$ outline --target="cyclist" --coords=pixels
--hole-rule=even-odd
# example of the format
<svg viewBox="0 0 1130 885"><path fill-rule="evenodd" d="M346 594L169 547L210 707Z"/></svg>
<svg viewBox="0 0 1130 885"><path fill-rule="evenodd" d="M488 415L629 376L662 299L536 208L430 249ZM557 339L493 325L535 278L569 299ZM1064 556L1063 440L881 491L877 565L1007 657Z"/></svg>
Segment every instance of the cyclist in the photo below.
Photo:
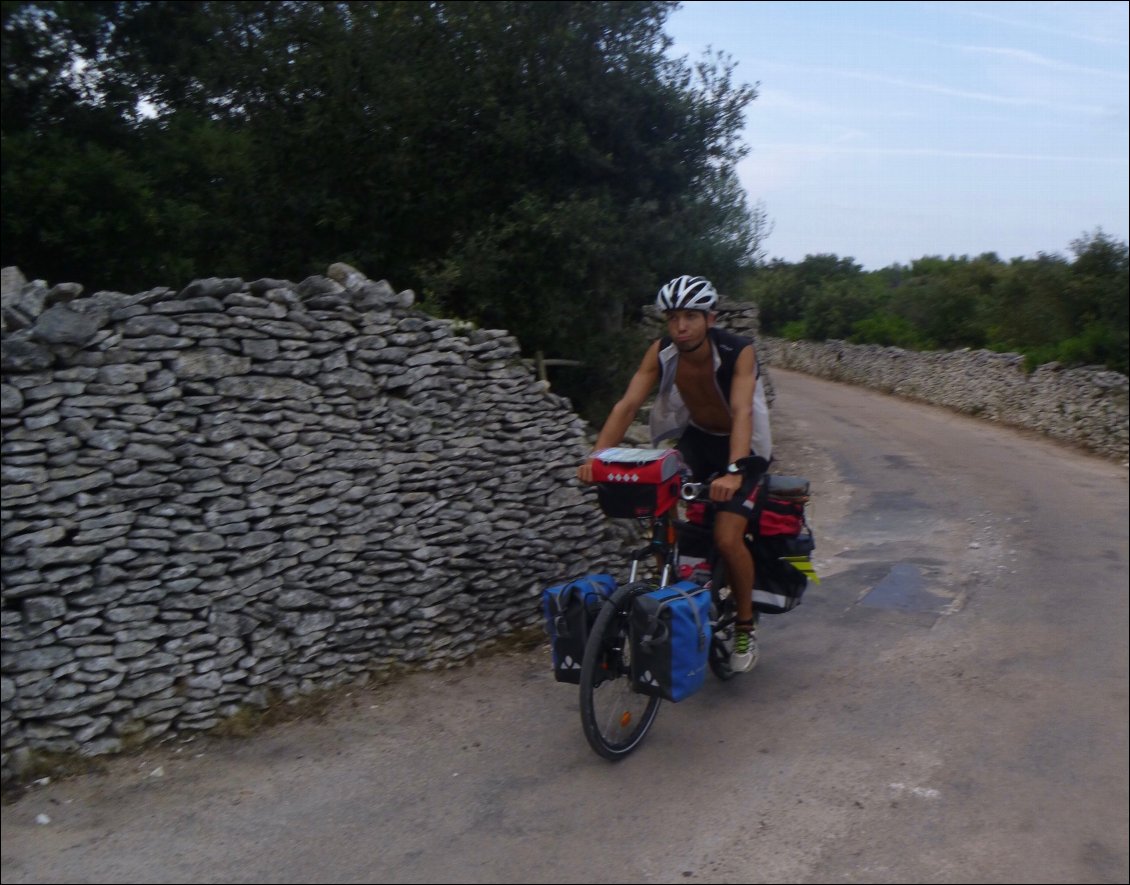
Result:
<svg viewBox="0 0 1130 885"><path fill-rule="evenodd" d="M701 482L718 473L710 488L710 499L717 504L713 540L727 566L737 611L736 636L731 666L737 673L753 670L759 655L752 598L755 565L744 541L745 528L753 508L751 497L771 458L771 436L766 398L752 341L715 327L718 296L712 284L702 277L683 275L672 280L660 289L655 303L666 315L667 335L651 344L621 399L612 409L597 438L593 453L619 444L645 401L658 384L658 392L650 414L650 429L653 445L673 438L695 481ZM577 470L581 482L592 483L592 455ZM753 456L752 466L744 467L737 462Z"/></svg>

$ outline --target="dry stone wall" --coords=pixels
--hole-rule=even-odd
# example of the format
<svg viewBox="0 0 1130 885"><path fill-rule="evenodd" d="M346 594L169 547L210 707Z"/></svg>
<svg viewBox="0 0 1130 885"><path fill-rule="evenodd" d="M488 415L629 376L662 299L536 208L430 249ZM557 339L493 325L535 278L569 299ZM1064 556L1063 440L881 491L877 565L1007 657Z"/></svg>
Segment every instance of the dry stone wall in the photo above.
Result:
<svg viewBox="0 0 1130 885"><path fill-rule="evenodd" d="M518 343L504 331L473 329L413 310L414 296L336 264L304 282L205 278L180 291L162 287L131 295L25 280L14 267L3 269L0 406L2 502L0 765L6 782L39 753L105 754L164 735L206 730L245 708L365 678L371 672L404 665L432 668L454 665L499 636L539 623L538 594L545 585L586 571L616 568L623 542L571 479L590 442L567 401L550 393L520 361ZM1041 432L1125 460L1127 449L1127 379L1114 373L1047 366L1027 376L1016 357L987 353L917 354L891 348L762 340L758 344L762 362L902 395ZM724 301L721 325L756 335L756 307Z"/></svg>
<svg viewBox="0 0 1130 885"><path fill-rule="evenodd" d="M838 340L820 343L761 338L758 351L765 363L948 408L976 417L1039 433L1124 463L1128 455L1128 380L1126 375L1094 367L1065 369L1057 363L1044 364L1030 374L1024 369L1022 356L984 351L932 352L922 353L872 345L852 345Z"/></svg>
<svg viewBox="0 0 1130 885"><path fill-rule="evenodd" d="M619 547L591 497L571 480L588 447L584 426L567 401L549 392L520 361L518 343L504 331L472 329L413 310L413 296L337 264L326 274L301 281L204 279L178 291L163 287L132 295L24 281L14 268L4 270L1 415L2 427L2 767L7 781L40 753L106 754L160 735L207 730L244 708L361 679L371 672L407 664L430 668L454 665L497 637L539 623L539 590L563 577L606 568Z"/></svg>

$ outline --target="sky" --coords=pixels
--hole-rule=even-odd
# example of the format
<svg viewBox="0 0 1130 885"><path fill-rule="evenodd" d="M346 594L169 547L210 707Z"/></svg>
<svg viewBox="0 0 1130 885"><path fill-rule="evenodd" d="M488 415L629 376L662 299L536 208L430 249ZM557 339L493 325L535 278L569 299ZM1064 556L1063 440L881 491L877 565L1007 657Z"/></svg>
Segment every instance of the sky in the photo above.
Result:
<svg viewBox="0 0 1130 885"><path fill-rule="evenodd" d="M797 263L810 254L835 254L873 270L927 256L976 256L992 251L1004 260L1052 253L1071 258L1071 242L1099 230L1120 241L1130 242L1130 147L1128 109L1130 2L702 2L689 1L667 19L673 54L697 62L708 47L733 57L736 81L758 85L758 97L747 110L743 140L751 151L737 168L751 205L760 201L773 227L764 245L768 257Z"/></svg>

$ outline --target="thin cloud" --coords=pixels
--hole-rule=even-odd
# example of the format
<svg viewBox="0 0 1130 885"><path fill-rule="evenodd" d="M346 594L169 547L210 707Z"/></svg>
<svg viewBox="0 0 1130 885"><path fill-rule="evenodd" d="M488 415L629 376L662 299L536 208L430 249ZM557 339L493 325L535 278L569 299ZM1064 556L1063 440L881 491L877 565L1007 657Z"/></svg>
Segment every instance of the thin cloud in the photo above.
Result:
<svg viewBox="0 0 1130 885"><path fill-rule="evenodd" d="M884 30L857 28L844 29L851 33L864 37L876 37L895 44L912 43L954 51L978 53L1005 56L1017 61L1083 75L1097 76L1130 81L1130 71L1089 67L1064 62L1028 51L1005 47L983 46L956 43Z"/></svg>
<svg viewBox="0 0 1130 885"><path fill-rule="evenodd" d="M1105 116L1110 114L1110 108L1092 105L1055 103L1037 99L958 89L934 83L916 81L848 69L843 69L769 62L762 63L785 69L801 70L838 77L844 77L975 101L1017 107L1038 107L1065 113Z"/></svg>
<svg viewBox="0 0 1130 885"><path fill-rule="evenodd" d="M1015 153L947 150L934 148L889 148L855 147L838 144L817 144L775 143L757 146L756 150L773 150L823 154L840 154L933 157L961 159L1014 161L1113 164L1130 166L1130 157L1105 157Z"/></svg>
<svg viewBox="0 0 1130 885"><path fill-rule="evenodd" d="M969 45L957 45L948 47L968 52L1001 56L1026 63L1078 74L1108 77L1124 80L1130 80L1130 72L1107 70L1076 65L1051 59L1032 52L1002 47L977 46ZM948 46L948 44L936 44L942 46Z"/></svg>
<svg viewBox="0 0 1130 885"><path fill-rule="evenodd" d="M967 8L958 8L947 3L935 4L936 9L952 14L968 16L1007 25L1012 27L1032 29L1062 37L1084 41L1102 45L1111 45L1123 47L1130 46L1130 42L1124 37L1110 36L1087 33L1072 33L1062 29L1038 24L1030 21L1013 19Z"/></svg>

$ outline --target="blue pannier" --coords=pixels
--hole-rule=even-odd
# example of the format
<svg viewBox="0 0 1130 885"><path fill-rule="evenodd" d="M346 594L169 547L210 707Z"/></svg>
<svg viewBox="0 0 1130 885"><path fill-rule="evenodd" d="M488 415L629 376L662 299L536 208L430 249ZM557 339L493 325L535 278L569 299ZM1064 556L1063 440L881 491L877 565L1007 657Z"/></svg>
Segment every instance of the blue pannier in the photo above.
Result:
<svg viewBox="0 0 1130 885"><path fill-rule="evenodd" d="M711 635L710 611L711 597L708 589L689 581L681 581L667 587L640 595L633 600L630 621L632 685L635 691L673 701L679 701L691 695L702 686L707 669Z"/></svg>
<svg viewBox="0 0 1130 885"><path fill-rule="evenodd" d="M604 602L617 588L617 581L609 574L592 574L546 589L542 595L542 607L551 644L554 675L558 682L580 684L580 673L585 647L592 625Z"/></svg>

